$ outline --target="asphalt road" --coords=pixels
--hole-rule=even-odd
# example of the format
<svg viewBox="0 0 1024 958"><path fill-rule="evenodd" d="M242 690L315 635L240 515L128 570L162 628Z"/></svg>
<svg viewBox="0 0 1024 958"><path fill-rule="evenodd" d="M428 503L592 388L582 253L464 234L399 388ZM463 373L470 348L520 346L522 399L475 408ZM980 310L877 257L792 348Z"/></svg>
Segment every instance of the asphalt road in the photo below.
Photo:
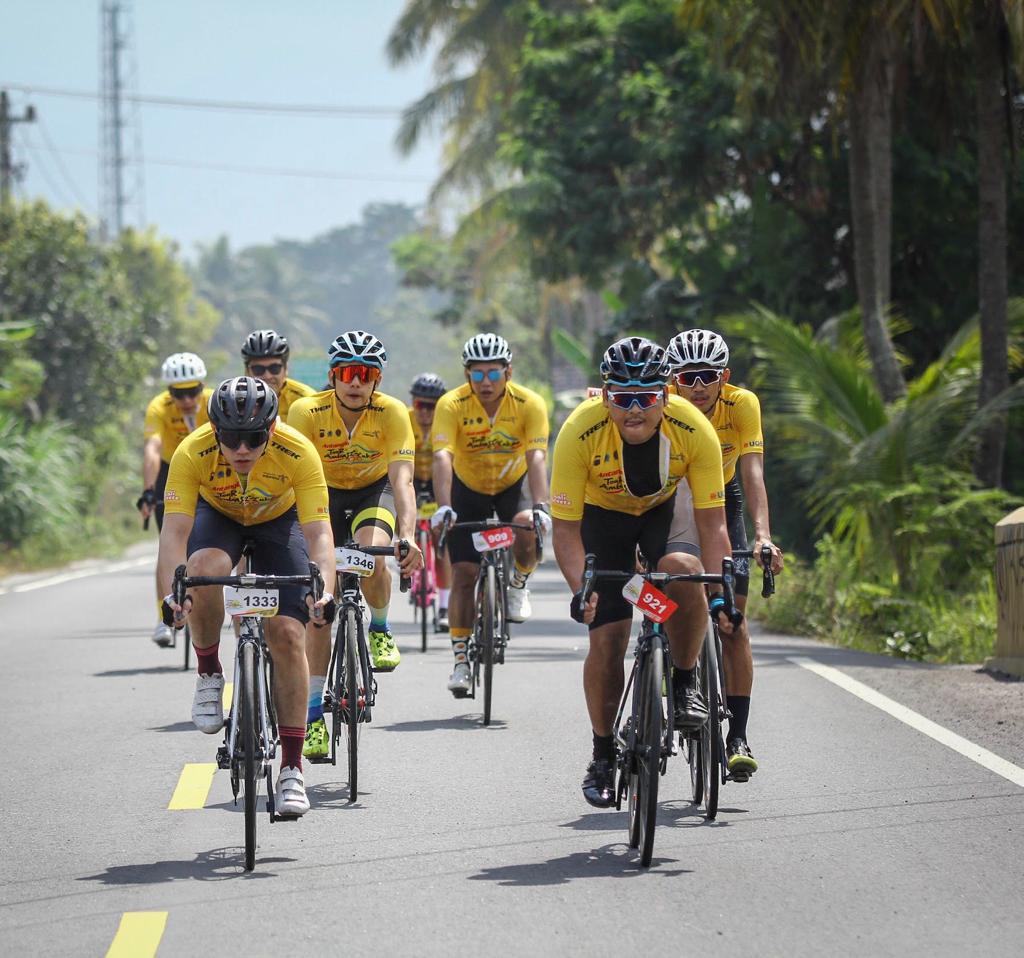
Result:
<svg viewBox="0 0 1024 958"><path fill-rule="evenodd" d="M586 635L566 617L566 593L552 564L534 577L534 619L515 630L507 661L497 672L493 726L482 728L474 701L454 701L444 688L451 661L446 636L421 655L405 599L396 595L394 620L405 657L397 672L382 677L375 721L362 735L361 798L350 805L342 765L306 767L313 810L298 823L272 825L261 816L256 871L242 872L242 812L232 806L226 772L218 772L201 809L167 809L185 764L213 762L218 739L194 731L188 718L194 677L181 669L180 653L152 646L152 564L146 560L65 581L16 580L0 587L0 720L11 749L1 783L0 955L106 955L141 955L304 954L452 955L460 953L718 955L1021 955L1024 938L1024 785L979 764L793 659L832 667L1021 767L1021 738L1007 738L995 715L1017 724L1024 713L1024 683L1002 683L961 669L961 681L928 678L937 673L775 635L758 635L751 743L762 766L750 783L725 786L718 823L710 824L687 802L688 772L680 756L663 779L653 867L642 871L626 845L625 814L587 807L578 791L590 746L580 678Z"/></svg>

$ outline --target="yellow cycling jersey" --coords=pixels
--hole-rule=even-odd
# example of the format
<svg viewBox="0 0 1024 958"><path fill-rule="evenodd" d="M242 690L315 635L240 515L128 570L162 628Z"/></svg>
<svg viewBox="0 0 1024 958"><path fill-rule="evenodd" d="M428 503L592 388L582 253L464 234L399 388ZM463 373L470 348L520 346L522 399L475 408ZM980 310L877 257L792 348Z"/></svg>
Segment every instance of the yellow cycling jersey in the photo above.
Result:
<svg viewBox="0 0 1024 958"><path fill-rule="evenodd" d="M414 465L414 478L419 481L430 481L432 477L433 451L430 432L423 431L417 420L414 409L409 408L409 413L414 439L415 454Z"/></svg>
<svg viewBox="0 0 1024 958"><path fill-rule="evenodd" d="M518 481L527 472L526 451L547 449L549 430L547 410L544 400L538 393L508 381L504 397L493 419L489 417L468 383L444 394L436 406L432 434L433 452L445 450L452 454L454 472L468 488L486 495L494 495Z"/></svg>
<svg viewBox="0 0 1024 958"><path fill-rule="evenodd" d="M586 398L570 415L559 432L554 449L551 483L551 507L554 518L579 521L585 504L634 515L641 515L670 498L679 482L686 478L692 491L695 509L719 507L725 503L721 453L714 431L706 417L689 402L669 395L660 426L660 470L663 486L658 492L645 496L634 495L627 486L622 467L623 438L609 416L601 397Z"/></svg>
<svg viewBox="0 0 1024 958"><path fill-rule="evenodd" d="M289 378L285 380L278 395L279 406L278 414L282 421L287 421L291 405L297 400L311 396L317 392L314 388L303 383Z"/></svg>
<svg viewBox="0 0 1024 958"><path fill-rule="evenodd" d="M200 396L193 424L187 423L184 416L166 390L153 398L147 406L144 423L144 440L159 435L161 439L161 457L164 463L169 463L178 445L195 429L208 422L208 404L213 389L205 388Z"/></svg>
<svg viewBox="0 0 1024 958"><path fill-rule="evenodd" d="M722 385L719 399L713 410L710 421L717 433L721 447L725 483L731 481L735 475L738 457L750 453L763 454L764 446L759 402L755 394L749 390L726 383Z"/></svg>
<svg viewBox="0 0 1024 958"><path fill-rule="evenodd" d="M194 515L199 495L213 508L242 525L250 526L277 518L296 505L300 523L320 520L329 521L328 496L322 465L314 447L304 436L278 420L265 451L248 475L244 486L222 455L211 425L201 427L183 441L172 459L164 497L165 514Z"/></svg>
<svg viewBox="0 0 1024 958"><path fill-rule="evenodd" d="M413 435L406 406L396 398L374 391L370 404L362 413L351 433L343 422L334 390L329 389L297 401L291 407L288 422L312 442L321 458L328 486L336 489L353 490L364 488L386 475L390 464L397 461L414 461L415 449Z"/></svg>

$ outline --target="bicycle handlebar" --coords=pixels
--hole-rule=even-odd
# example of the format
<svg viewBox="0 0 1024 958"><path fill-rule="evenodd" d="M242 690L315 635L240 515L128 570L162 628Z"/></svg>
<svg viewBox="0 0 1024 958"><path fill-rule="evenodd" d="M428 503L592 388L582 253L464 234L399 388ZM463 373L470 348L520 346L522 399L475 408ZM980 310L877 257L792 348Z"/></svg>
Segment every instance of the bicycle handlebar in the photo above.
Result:
<svg viewBox="0 0 1024 958"><path fill-rule="evenodd" d="M543 539L540 528L540 523L536 520L530 524L510 522L505 522L495 518L491 518L483 521L476 521L458 522L446 525L442 528L437 545L438 551L444 550L449 532L456 529L472 532L492 528L508 528L519 529L533 532L537 539L537 546L538 564L541 560L543 553Z"/></svg>
<svg viewBox="0 0 1024 958"><path fill-rule="evenodd" d="M344 547L373 556L389 557L394 555L394 545L388 546L363 546L351 539ZM400 558L404 559L410 549L407 539L398 540ZM411 586L411 577L400 575L400 592L404 593L408 591Z"/></svg>
<svg viewBox="0 0 1024 958"><path fill-rule="evenodd" d="M256 588L273 588L283 585L310 585L314 604L322 597L324 590L324 582L318 566L315 562L309 561L310 574L281 576L248 573L239 575L219 576L186 576L186 565L180 565L175 569L173 588L173 593L177 606L183 606L188 588L210 586L222 586Z"/></svg>

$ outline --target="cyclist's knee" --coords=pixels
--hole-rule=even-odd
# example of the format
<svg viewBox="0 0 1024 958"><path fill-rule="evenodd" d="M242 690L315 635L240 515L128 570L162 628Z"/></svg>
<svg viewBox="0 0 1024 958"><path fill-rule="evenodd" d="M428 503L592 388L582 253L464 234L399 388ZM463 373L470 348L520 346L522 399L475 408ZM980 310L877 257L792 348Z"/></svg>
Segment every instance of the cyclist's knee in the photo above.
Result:
<svg viewBox="0 0 1024 958"><path fill-rule="evenodd" d="M190 576L225 576L231 574L232 564L230 556L222 550L213 548L205 548L197 551L190 556L187 562L187 571Z"/></svg>
<svg viewBox="0 0 1024 958"><path fill-rule="evenodd" d="M699 574L704 571L701 561L698 557L687 553L673 552L662 557L657 564L658 571L675 574Z"/></svg>
<svg viewBox="0 0 1024 958"><path fill-rule="evenodd" d="M282 657L290 659L300 657L305 657L305 628L299 620L291 617L282 615L272 618L269 622L267 628L267 638L270 645L272 655L280 662Z"/></svg>

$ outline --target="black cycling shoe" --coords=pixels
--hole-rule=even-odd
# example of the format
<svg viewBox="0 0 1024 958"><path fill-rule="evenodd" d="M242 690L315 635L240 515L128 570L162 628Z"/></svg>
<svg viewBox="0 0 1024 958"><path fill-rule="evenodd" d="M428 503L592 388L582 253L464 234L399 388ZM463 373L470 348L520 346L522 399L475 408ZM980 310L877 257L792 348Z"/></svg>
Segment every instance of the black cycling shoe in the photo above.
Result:
<svg viewBox="0 0 1024 958"><path fill-rule="evenodd" d="M598 808L607 808L615 805L615 761L607 759L593 759L588 766L587 773L582 784L584 798L591 805Z"/></svg>
<svg viewBox="0 0 1024 958"><path fill-rule="evenodd" d="M708 719L708 710L701 691L694 687L686 687L676 693L674 716L674 726L676 730L689 731L700 729Z"/></svg>
<svg viewBox="0 0 1024 958"><path fill-rule="evenodd" d="M745 738L736 737L728 740L726 749L728 770L731 778L737 782L746 782L758 768L758 764L753 757Z"/></svg>

